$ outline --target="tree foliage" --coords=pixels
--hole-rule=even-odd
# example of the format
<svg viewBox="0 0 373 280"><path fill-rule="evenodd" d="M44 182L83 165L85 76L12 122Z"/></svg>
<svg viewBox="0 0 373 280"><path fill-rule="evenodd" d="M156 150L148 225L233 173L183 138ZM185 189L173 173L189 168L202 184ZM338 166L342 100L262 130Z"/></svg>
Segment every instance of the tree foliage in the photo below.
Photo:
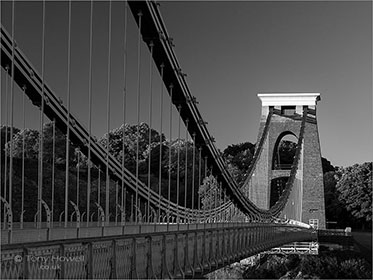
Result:
<svg viewBox="0 0 373 280"><path fill-rule="evenodd" d="M150 141L151 145L159 144L160 140L160 137L162 137L162 143L165 139L164 135L160 136L156 130L152 129L145 123L141 123L137 129L137 125L126 124L114 129L109 132L109 152L120 161L122 160L123 152L123 140L125 149L124 151L125 161L129 161L131 162L136 161L137 148L139 152L139 160L142 161L148 156L149 150L149 132L150 134ZM97 141L106 148L107 144L107 136L106 134Z"/></svg>
<svg viewBox="0 0 373 280"><path fill-rule="evenodd" d="M339 199L345 204L346 208L356 219L363 220L370 222L372 221L372 162L367 162L363 164L356 164L352 166L344 168L340 168L336 174L338 181L336 188L339 193Z"/></svg>
<svg viewBox="0 0 373 280"><path fill-rule="evenodd" d="M1 144L0 148L1 156L3 157L5 154L6 150L5 148L7 143L10 139L10 137L11 127L3 125L1 125L0 128L0 134ZM13 128L13 138L19 131L19 129L14 127Z"/></svg>
<svg viewBox="0 0 373 280"><path fill-rule="evenodd" d="M30 129L26 129L21 131L20 131L14 136L13 145L14 143L13 150L13 157L18 158L22 158L23 150L25 158L32 159L37 159L38 157L39 145L39 131ZM8 142L6 146L7 155L8 154L10 153L10 142ZM23 138L24 140L24 150L23 147Z"/></svg>
<svg viewBox="0 0 373 280"><path fill-rule="evenodd" d="M201 198L202 202L202 209L212 209L216 207L217 207L223 203L223 201L219 184L215 177L211 175L209 175L203 179L203 184L200 186L199 190L199 194Z"/></svg>
<svg viewBox="0 0 373 280"><path fill-rule="evenodd" d="M46 123L43 127L43 161L52 162L53 154L53 147L54 145L56 163L65 163L66 157L66 136L56 127L55 133L55 137L53 137L53 123ZM28 129L20 130L16 129L17 133L14 134L13 139L13 158L22 158L24 152L25 159L38 159L39 153L40 131L32 129ZM69 148L69 162L72 163L76 161L75 150L78 147L72 143ZM10 153L10 140L5 145L5 151L8 156Z"/></svg>
<svg viewBox="0 0 373 280"><path fill-rule="evenodd" d="M109 132L109 152L121 163L123 159L126 168L134 174L138 163L139 178L146 186L149 182L151 189L157 192L161 186L161 195L167 198L170 192L170 199L175 202L179 200L180 204L184 205L185 195L187 191L187 207L192 207L192 202L194 198L194 208L198 205L198 197L202 196L202 208L210 209L222 203L217 180L205 168L204 158L199 163L198 150L195 151L195 163L193 157L194 146L192 142L179 139L167 140L155 130L150 128L145 122L139 126L126 124ZM346 168L335 169L327 159L322 158L324 178L326 209L327 220L345 221L343 225L348 225L350 217L371 222L372 218L371 210L372 200L372 163L367 163ZM53 123L46 123L43 128L43 183L46 187L43 195L50 205L51 167L54 146L56 167L55 172L56 199L55 203L56 211L63 211L63 196L65 181L66 136L57 128L53 139ZM13 154L15 167L14 182L15 197L19 202L21 183L21 160L24 152L25 158L25 184L30 195L37 191L37 176L39 145L39 139L40 135L38 130L28 129L21 130L13 128ZM238 184L242 183L246 178L255 148L254 144L247 142L228 146L223 153L223 157L226 161L229 170ZM79 153L80 179L82 187L87 185L87 158L77 151L77 145L70 143L70 166L69 199L74 200L77 182L77 162ZM97 168L92 168L92 197L97 198L99 186L102 199L104 198L105 183L106 179L102 167L100 177ZM2 126L1 131L1 152L2 158L10 153L10 128ZM296 144L289 141L282 141L279 147L280 156L290 161L295 153ZM36 205L27 196L25 204L29 216ZM107 148L107 135L103 135L97 142ZM109 185L111 195L115 192L115 183ZM80 195L81 205L86 205L85 195ZM177 179L179 179L179 197L177 198ZM131 199L128 195L127 200L129 205ZM114 205L113 197L109 204ZM19 215L18 210L15 210L15 216ZM137 149L139 154L137 159Z"/></svg>
<svg viewBox="0 0 373 280"><path fill-rule="evenodd" d="M255 145L249 142L248 142L243 143L230 145L223 151L223 155L228 162L231 163L237 167L238 169L243 171L248 169L248 166L250 163L254 153Z"/></svg>
<svg viewBox="0 0 373 280"><path fill-rule="evenodd" d="M371 267L367 261L361 258L356 252L350 251L320 251L318 256L312 255L262 255L255 265L248 268L243 275L243 279L371 279L372 275Z"/></svg>
<svg viewBox="0 0 373 280"><path fill-rule="evenodd" d="M326 220L330 222L337 222L333 227L342 228L347 226L351 226L351 218L352 218L350 214L347 210L344 203L339 199L339 193L336 187L338 181L337 179L336 172L332 171L324 173L324 190L325 206L325 210ZM332 226L332 224L329 225Z"/></svg>
<svg viewBox="0 0 373 280"><path fill-rule="evenodd" d="M170 186L170 200L177 203L177 178L180 179L179 190L179 202L184 206L185 198L185 189L188 193L187 198L187 206L192 208L192 189L193 185L196 190L194 193L194 201L197 202L199 182L203 178L198 178L199 170L198 155L195 156L195 163L193 164L193 145L190 141L186 141L182 139L176 139L171 141L167 141L164 135L160 135L156 130L152 129L145 123L141 123L137 131L137 125L126 124L114 129L109 132L109 152L121 162L124 155L124 166L135 175L137 163L138 165L139 178L145 185L149 184L150 177L150 188L157 192L159 191L159 181L161 181L161 195L168 199L168 189ZM99 143L106 148L107 138L107 134L99 139ZM194 184L193 181L193 167L194 165ZM204 160L202 160L201 167L204 166ZM123 152L123 139L124 141L124 154ZM137 148L139 155L137 159ZM149 131L150 133L150 143L149 140ZM162 149L162 157L160 155ZM179 169L179 177L177 173Z"/></svg>
<svg viewBox="0 0 373 280"><path fill-rule="evenodd" d="M248 170L254 154L255 145L249 142L244 143L229 145L223 152L223 157L227 163L228 169L231 173L233 177L239 185L244 182L246 178Z"/></svg>
<svg viewBox="0 0 373 280"><path fill-rule="evenodd" d="M323 157L321 158L322 160L322 166L323 174L324 174L331 171L335 171L335 167L332 165L330 161Z"/></svg>

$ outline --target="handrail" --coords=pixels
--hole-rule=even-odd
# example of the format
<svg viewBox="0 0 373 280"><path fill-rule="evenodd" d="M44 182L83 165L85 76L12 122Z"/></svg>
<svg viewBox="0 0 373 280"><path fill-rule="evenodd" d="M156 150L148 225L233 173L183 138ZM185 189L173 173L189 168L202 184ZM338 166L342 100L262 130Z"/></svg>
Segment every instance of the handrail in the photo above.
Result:
<svg viewBox="0 0 373 280"><path fill-rule="evenodd" d="M31 247L50 246L63 244L67 244L86 243L96 241L103 241L123 239L133 238L135 236L139 238L150 236L156 236L164 234L175 234L175 231L161 231L157 232L151 232L131 234L126 234L114 235L95 237L86 237L57 240L42 241L7 244L2 244L2 250L9 250L18 248ZM313 229L309 229L302 227L288 224L260 223L239 223L233 222L232 226L228 226L223 228L225 230L229 230L238 228L253 228L264 227L287 228L293 231L301 231L313 233L314 231ZM212 230L221 229L221 227L216 227L218 228L198 229L180 230L176 232L181 235L192 232L202 233L208 230Z"/></svg>

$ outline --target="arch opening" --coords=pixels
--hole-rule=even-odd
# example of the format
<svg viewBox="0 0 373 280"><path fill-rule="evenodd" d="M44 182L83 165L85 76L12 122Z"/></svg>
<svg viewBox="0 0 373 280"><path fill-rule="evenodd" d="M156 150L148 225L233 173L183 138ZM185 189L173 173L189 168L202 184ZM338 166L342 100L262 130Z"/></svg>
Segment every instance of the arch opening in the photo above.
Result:
<svg viewBox="0 0 373 280"><path fill-rule="evenodd" d="M273 157L272 170L290 170L292 167L294 161L297 145L298 140L296 136L291 132L285 132L279 136L274 147L273 153Z"/></svg>

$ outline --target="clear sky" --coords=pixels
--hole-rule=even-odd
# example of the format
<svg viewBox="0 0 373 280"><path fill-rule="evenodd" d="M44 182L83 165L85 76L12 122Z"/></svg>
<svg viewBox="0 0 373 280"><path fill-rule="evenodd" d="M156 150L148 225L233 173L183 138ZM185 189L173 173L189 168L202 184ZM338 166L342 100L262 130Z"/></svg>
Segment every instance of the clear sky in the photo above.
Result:
<svg viewBox="0 0 373 280"><path fill-rule="evenodd" d="M322 155L330 160L333 164L346 166L361 162L373 160L372 81L372 3L367 1L329 2L325 1L277 2L263 2L239 1L237 2L166 2L161 5L161 10L169 32L175 40L177 54L183 69L188 75L189 86L200 101L199 107L209 124L210 132L215 136L218 146L222 148L229 144L247 141L256 142L260 113L260 101L256 96L258 92L321 92L321 98L317 113Z"/></svg>
<svg viewBox="0 0 373 280"><path fill-rule="evenodd" d="M372 3L368 1L320 1L284 2L280 1L196 2L167 1L161 3L160 9L169 33L174 39L175 51L192 93L199 102L198 107L221 151L228 145L249 141L254 143L257 137L260 115L260 101L256 95L260 92L321 92L321 98L317 112L322 155L331 161L333 165L344 166L373 160L372 81ZM72 111L80 121L87 125L89 21L89 2L74 2L72 14L72 77L71 81ZM46 6L46 81L66 103L67 82L67 1L57 2L48 2ZM108 2L95 2L94 10L93 85L94 90L93 109L93 133L99 137L106 131L107 53ZM15 35L18 45L40 72L41 50L41 2L16 2L16 17ZM121 126L121 93L123 86L123 3L115 1L113 5L111 100L111 118L110 129ZM132 19L129 21L127 122L136 123L136 76L137 42L135 26ZM142 45L141 76L141 121L147 121L149 102L149 55ZM159 97L160 85L158 76L155 72L153 86L154 101L153 126L159 128ZM2 23L10 33L10 2L2 1ZM26 110L28 126L37 126L38 111L31 107ZM5 76L2 72L2 123L5 123ZM165 99L163 116L169 115L167 99ZM21 114L16 114L15 125L21 126ZM21 95L18 90L15 101L19 107ZM174 118L173 139L177 130L177 122Z"/></svg>

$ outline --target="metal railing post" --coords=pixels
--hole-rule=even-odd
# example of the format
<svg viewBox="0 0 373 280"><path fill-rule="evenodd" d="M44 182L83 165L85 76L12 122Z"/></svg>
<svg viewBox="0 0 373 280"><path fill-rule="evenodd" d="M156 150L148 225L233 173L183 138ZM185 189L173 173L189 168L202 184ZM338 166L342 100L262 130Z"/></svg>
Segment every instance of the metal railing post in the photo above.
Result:
<svg viewBox="0 0 373 280"><path fill-rule="evenodd" d="M236 260L236 256L237 252L236 248L237 246L237 227L234 227L232 230L232 237L233 235L232 243L231 247L232 249L231 253L234 261ZM236 223L237 225L237 220Z"/></svg>
<svg viewBox="0 0 373 280"><path fill-rule="evenodd" d="M112 242L113 252L111 260L111 275L110 279L117 279L117 243L116 239L113 239Z"/></svg>
<svg viewBox="0 0 373 280"><path fill-rule="evenodd" d="M202 257L201 264L202 272L201 272L203 275L204 268L204 264L206 261L206 257L205 253L206 249L206 229L204 229L203 234L202 251ZM206 225L206 221L204 226L205 227Z"/></svg>
<svg viewBox="0 0 373 280"><path fill-rule="evenodd" d="M88 244L88 253L87 270L87 279L91 279L95 278L93 276L93 244L94 243L90 242Z"/></svg>
<svg viewBox="0 0 373 280"><path fill-rule="evenodd" d="M197 267L197 259L198 255L197 248L197 243L198 235L197 231L195 231L194 236L193 254L193 265L194 271L193 276L194 278L194 274Z"/></svg>
<svg viewBox="0 0 373 280"><path fill-rule="evenodd" d="M65 266L66 262L61 262L60 271L60 279L65 279ZM64 244L60 244L60 256L64 258L65 252Z"/></svg>
<svg viewBox="0 0 373 280"><path fill-rule="evenodd" d="M148 279L153 279L155 278L153 266L152 261L152 238L150 235L145 238L148 240L148 245L147 260L146 277Z"/></svg>
<svg viewBox="0 0 373 280"><path fill-rule="evenodd" d="M232 255L232 241L231 243L232 228L228 228L227 231L227 260L229 264L231 263Z"/></svg>
<svg viewBox="0 0 373 280"><path fill-rule="evenodd" d="M131 278L134 279L138 279L137 271L136 266L136 243L137 245L136 239L134 236L132 239L132 247L131 264Z"/></svg>
<svg viewBox="0 0 373 280"><path fill-rule="evenodd" d="M213 257L212 256L213 236L213 231L211 228L210 235L209 250L209 260L208 260L210 268L210 272L212 269L212 264L213 260L212 262Z"/></svg>
<svg viewBox="0 0 373 280"><path fill-rule="evenodd" d="M172 277L167 266L167 260L166 256L167 252L166 243L166 234L162 234L162 241L161 266L161 278L165 279L168 278L172 279Z"/></svg>
<svg viewBox="0 0 373 280"><path fill-rule="evenodd" d="M178 252L178 234L177 232L173 235L175 236L174 245L174 261L173 276L176 277L178 269L180 271L181 277L182 278L184 278L184 273L180 266Z"/></svg>
<svg viewBox="0 0 373 280"><path fill-rule="evenodd" d="M222 262L223 267L225 263L226 251L226 247L225 236L225 232L226 230L224 226L221 230L222 232L222 247L221 252Z"/></svg>
<svg viewBox="0 0 373 280"><path fill-rule="evenodd" d="M30 278L29 275L28 258L27 260L28 253L28 250L25 246L23 249L23 277L24 279L28 279Z"/></svg>
<svg viewBox="0 0 373 280"><path fill-rule="evenodd" d="M188 257L188 233L185 233L185 238L184 253L184 269L185 273L187 271Z"/></svg>
<svg viewBox="0 0 373 280"><path fill-rule="evenodd" d="M220 252L219 237L220 233L219 226L216 231L216 245L215 243L216 252L215 256L216 262L215 260L216 264L216 268L217 267L219 266Z"/></svg>

